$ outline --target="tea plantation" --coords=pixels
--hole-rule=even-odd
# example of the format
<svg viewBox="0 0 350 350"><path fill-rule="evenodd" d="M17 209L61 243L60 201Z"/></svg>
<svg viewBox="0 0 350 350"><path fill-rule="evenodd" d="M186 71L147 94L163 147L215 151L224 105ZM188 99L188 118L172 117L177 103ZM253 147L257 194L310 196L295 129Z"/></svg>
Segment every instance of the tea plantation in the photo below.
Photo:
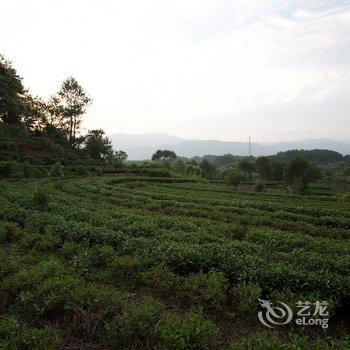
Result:
<svg viewBox="0 0 350 350"><path fill-rule="evenodd" d="M306 196L235 189L226 185L169 178L134 177L125 176L1 181L0 189L0 349L11 349L349 349L350 279L350 204L331 196ZM330 317L328 329L318 326L299 326L292 322L284 326L266 327L259 322L258 313L261 309L258 298L287 304L295 311L296 301L328 301Z"/></svg>

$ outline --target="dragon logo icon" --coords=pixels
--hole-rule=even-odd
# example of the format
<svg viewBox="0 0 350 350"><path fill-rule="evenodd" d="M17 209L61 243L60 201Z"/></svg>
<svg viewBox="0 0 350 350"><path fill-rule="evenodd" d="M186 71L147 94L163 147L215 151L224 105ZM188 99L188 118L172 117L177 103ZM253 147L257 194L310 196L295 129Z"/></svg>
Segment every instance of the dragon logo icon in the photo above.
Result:
<svg viewBox="0 0 350 350"><path fill-rule="evenodd" d="M272 328L276 325L284 325L289 323L292 319L293 313L290 307L286 304L282 302L278 302L282 307L277 306L273 306L269 300L265 300L259 299L260 305L267 311L265 312L261 311L258 313L258 317L261 323L267 327Z"/></svg>

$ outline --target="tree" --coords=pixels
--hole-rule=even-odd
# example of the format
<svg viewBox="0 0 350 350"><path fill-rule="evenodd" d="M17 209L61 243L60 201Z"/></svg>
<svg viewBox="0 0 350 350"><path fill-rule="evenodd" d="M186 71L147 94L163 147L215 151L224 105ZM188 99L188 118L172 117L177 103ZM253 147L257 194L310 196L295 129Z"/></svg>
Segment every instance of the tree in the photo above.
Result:
<svg viewBox="0 0 350 350"><path fill-rule="evenodd" d="M46 126L46 122L48 114L48 106L46 102L42 98L38 96L33 96L27 92L24 96L24 103L23 121L26 128L31 131L36 130L42 130Z"/></svg>
<svg viewBox="0 0 350 350"><path fill-rule="evenodd" d="M268 179L275 181L281 181L283 178L283 165L282 163L275 160L274 160L270 162L271 173Z"/></svg>
<svg viewBox="0 0 350 350"><path fill-rule="evenodd" d="M171 161L176 159L177 157L177 155L175 153L175 152L168 150L157 150L152 156L152 161Z"/></svg>
<svg viewBox="0 0 350 350"><path fill-rule="evenodd" d="M74 143L76 136L77 131L80 127L82 115L85 113L88 106L92 101L90 97L88 96L84 90L79 84L75 78L69 76L63 83L59 91L52 101L54 106L53 109L55 112L61 114L65 122L68 133L68 139Z"/></svg>
<svg viewBox="0 0 350 350"><path fill-rule="evenodd" d="M243 160L239 162L238 166L239 168L242 172L246 173L250 181L252 178L252 174L254 170L254 166L253 163L252 163L247 160Z"/></svg>
<svg viewBox="0 0 350 350"><path fill-rule="evenodd" d="M186 175L191 176L196 176L194 177L200 176L201 172L201 168L200 167L195 165L190 164L186 166Z"/></svg>
<svg viewBox="0 0 350 350"><path fill-rule="evenodd" d="M236 187L240 184L243 179L243 175L241 173L234 169L231 168L227 170L225 174L225 180L227 184L232 185Z"/></svg>
<svg viewBox="0 0 350 350"><path fill-rule="evenodd" d="M108 157L108 156L112 150L112 147L111 142L108 137L105 136L105 132L101 129L97 129L99 130L89 130L89 131L85 139L85 147L87 151L92 158L96 160L100 160L103 158Z"/></svg>
<svg viewBox="0 0 350 350"><path fill-rule="evenodd" d="M127 153L121 150L115 151L111 148L109 153L107 154L106 158L108 162L113 163L117 165L121 165L127 158L128 157Z"/></svg>
<svg viewBox="0 0 350 350"><path fill-rule="evenodd" d="M4 123L9 124L20 124L22 116L25 110L25 104L23 96L25 92L21 79L18 75L16 71L12 66L10 62L0 55L0 117Z"/></svg>
<svg viewBox="0 0 350 350"><path fill-rule="evenodd" d="M321 170L317 166L310 163L306 160L300 157L296 157L288 161L284 169L283 176L283 180L285 184L293 187L294 191L303 194L307 193L309 190L309 183L319 180L322 176Z"/></svg>
<svg viewBox="0 0 350 350"><path fill-rule="evenodd" d="M271 163L268 157L258 157L255 163L255 168L257 172L262 179L269 179L271 176Z"/></svg>
<svg viewBox="0 0 350 350"><path fill-rule="evenodd" d="M202 173L204 177L211 178L215 176L216 170L215 166L206 159L205 159L200 163L199 167L200 166Z"/></svg>
<svg viewBox="0 0 350 350"><path fill-rule="evenodd" d="M186 166L184 162L183 161L179 159L180 160L177 160L174 166L174 169L177 174L179 174L184 175L186 170Z"/></svg>

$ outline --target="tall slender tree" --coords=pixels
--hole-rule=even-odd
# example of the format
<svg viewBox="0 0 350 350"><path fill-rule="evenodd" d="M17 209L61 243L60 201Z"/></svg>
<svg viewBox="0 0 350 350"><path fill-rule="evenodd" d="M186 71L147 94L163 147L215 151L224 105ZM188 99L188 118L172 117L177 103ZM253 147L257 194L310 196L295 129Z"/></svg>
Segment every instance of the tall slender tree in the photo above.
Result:
<svg viewBox="0 0 350 350"><path fill-rule="evenodd" d="M66 126L68 133L68 138L70 142L74 143L78 129L80 128L81 120L82 117L85 113L88 106L92 101L85 91L80 85L75 78L69 77L64 81L58 94L53 98L57 101L56 109L62 116L65 121Z"/></svg>

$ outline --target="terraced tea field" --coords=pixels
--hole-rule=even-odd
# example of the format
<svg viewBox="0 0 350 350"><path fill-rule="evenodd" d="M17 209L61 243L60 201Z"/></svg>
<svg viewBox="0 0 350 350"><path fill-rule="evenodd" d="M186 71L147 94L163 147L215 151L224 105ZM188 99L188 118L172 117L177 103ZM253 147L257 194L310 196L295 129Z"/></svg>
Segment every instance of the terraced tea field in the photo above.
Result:
<svg viewBox="0 0 350 350"><path fill-rule="evenodd" d="M350 205L333 197L259 193L250 190L240 191L225 185L174 179L117 177L75 179L1 182L0 187L0 298L0 346L15 349L31 348L108 349L207 349L211 348L246 349L307 349L350 348L348 323L350 292ZM318 326L299 326L294 323L269 329L258 321L259 298L288 304L295 312L296 301L328 301L330 314L329 329Z"/></svg>

